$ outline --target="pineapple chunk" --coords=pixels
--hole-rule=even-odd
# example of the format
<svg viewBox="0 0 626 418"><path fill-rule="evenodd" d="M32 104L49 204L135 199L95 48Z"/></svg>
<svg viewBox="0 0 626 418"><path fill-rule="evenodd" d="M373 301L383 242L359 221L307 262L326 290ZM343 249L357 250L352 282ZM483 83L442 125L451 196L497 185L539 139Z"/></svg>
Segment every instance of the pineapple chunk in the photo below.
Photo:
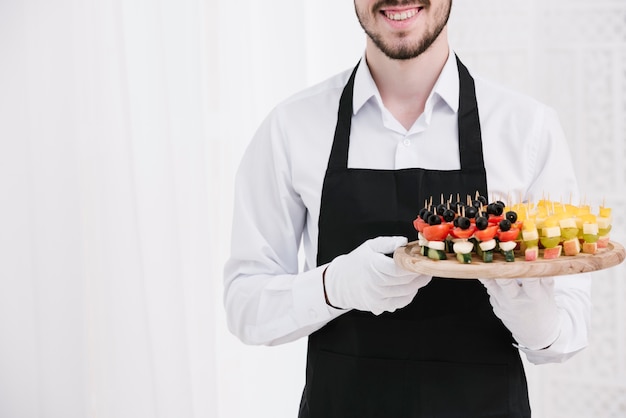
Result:
<svg viewBox="0 0 626 418"><path fill-rule="evenodd" d="M561 235L560 227L556 226L551 226L553 227L544 227L542 230L542 236L549 237L556 237Z"/></svg>
<svg viewBox="0 0 626 418"><path fill-rule="evenodd" d="M596 235L598 234L598 224L596 223L585 223L582 225L583 233L583 234Z"/></svg>
<svg viewBox="0 0 626 418"><path fill-rule="evenodd" d="M535 229L528 230L524 229L522 231L522 239L525 241L529 241L536 240L539 238L538 233L539 232Z"/></svg>
<svg viewBox="0 0 626 418"><path fill-rule="evenodd" d="M564 218L559 221L559 224L560 228L577 228L576 222L574 218Z"/></svg>

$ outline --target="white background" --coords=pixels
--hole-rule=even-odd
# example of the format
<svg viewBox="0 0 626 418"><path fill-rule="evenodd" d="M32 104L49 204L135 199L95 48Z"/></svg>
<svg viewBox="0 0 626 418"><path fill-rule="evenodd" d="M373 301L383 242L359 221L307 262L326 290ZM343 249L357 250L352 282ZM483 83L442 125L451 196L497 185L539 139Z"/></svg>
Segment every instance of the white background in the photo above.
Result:
<svg viewBox="0 0 626 418"><path fill-rule="evenodd" d="M229 242L233 175L240 157L257 126L274 105L295 92L357 63L365 43L350 1L279 0L227 2L223 0L0 0L0 330L0 417L208 418L295 417L304 379L305 341L273 348L244 346L226 331L222 306L221 273ZM451 44L472 70L536 97L557 109L569 140L583 192L594 205L605 199L615 212L613 239L625 243L626 119L626 2L622 0L561 0L516 2L511 0L455 0L450 27ZM535 418L626 417L626 288L623 265L600 274L594 282L594 325L591 346L566 364L527 368Z"/></svg>

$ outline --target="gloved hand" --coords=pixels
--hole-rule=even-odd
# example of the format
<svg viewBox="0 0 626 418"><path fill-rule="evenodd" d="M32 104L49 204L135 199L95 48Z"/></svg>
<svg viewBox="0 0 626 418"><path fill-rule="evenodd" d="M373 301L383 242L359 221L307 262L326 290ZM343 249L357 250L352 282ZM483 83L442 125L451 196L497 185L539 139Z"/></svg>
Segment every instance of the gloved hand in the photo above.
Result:
<svg viewBox="0 0 626 418"><path fill-rule="evenodd" d="M393 260L384 254L393 252L397 248L407 244L407 239L403 237L378 237L367 241L348 254L337 257L329 265L324 274L325 291L329 304L335 307L347 309L354 309L371 312L378 315L385 311L392 312L409 304L413 299L419 289L429 283L432 277L410 272L397 266Z"/></svg>
<svg viewBox="0 0 626 418"><path fill-rule="evenodd" d="M518 344L532 350L537 350L549 347L558 338L560 330L560 311L556 303L554 293L554 278L529 278L520 280L512 279L479 279L487 290L495 314L511 332Z"/></svg>

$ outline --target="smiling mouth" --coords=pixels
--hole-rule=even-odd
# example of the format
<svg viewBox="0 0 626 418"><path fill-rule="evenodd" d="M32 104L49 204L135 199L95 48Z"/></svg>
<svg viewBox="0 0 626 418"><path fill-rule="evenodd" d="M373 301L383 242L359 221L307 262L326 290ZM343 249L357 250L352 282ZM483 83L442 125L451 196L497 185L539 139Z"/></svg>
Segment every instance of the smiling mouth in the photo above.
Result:
<svg viewBox="0 0 626 418"><path fill-rule="evenodd" d="M424 7L418 7L416 8L401 11L397 10L381 10L381 14L382 14L387 18L394 21L402 21L407 20L411 18L420 12Z"/></svg>

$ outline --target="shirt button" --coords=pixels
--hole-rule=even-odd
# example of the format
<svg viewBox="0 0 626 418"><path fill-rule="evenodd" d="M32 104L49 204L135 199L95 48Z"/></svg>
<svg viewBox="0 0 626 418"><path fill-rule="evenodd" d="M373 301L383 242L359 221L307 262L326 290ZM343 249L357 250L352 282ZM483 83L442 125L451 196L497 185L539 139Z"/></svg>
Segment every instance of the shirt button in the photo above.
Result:
<svg viewBox="0 0 626 418"><path fill-rule="evenodd" d="M406 137L403 141L403 144L408 147L409 146L411 145L411 140L407 138Z"/></svg>

